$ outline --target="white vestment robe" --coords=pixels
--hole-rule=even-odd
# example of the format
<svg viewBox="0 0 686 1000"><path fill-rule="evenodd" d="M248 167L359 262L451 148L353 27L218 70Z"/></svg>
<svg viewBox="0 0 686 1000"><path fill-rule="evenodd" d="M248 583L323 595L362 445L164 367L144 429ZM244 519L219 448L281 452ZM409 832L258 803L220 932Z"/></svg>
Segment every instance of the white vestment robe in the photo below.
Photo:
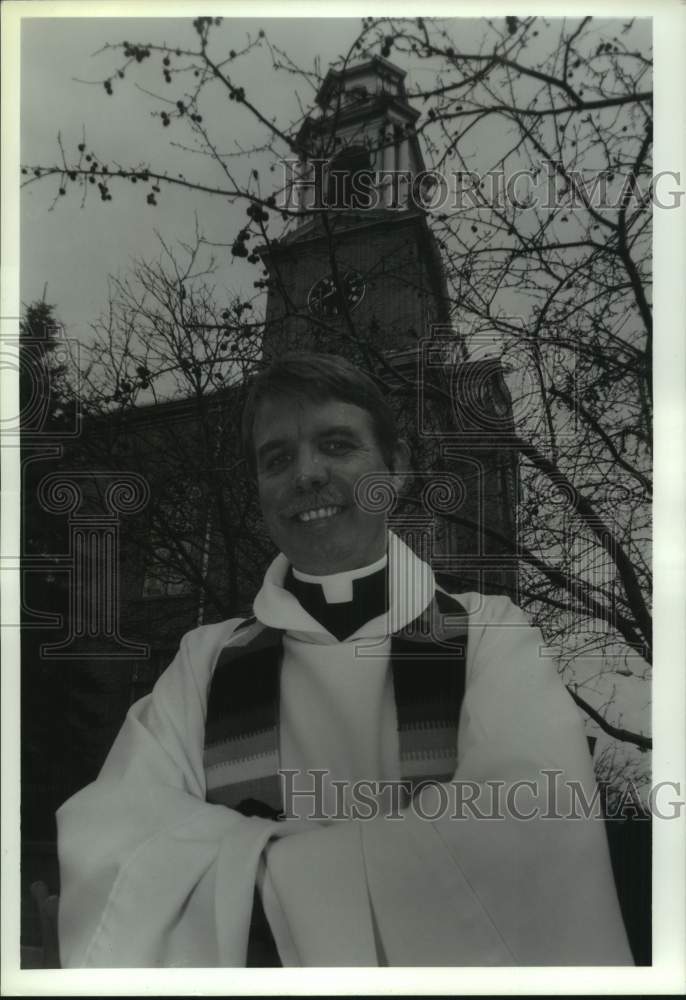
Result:
<svg viewBox="0 0 686 1000"><path fill-rule="evenodd" d="M183 637L178 654L148 696L133 705L96 781L68 800L57 812L61 885L59 920L61 959L64 967L244 966L255 887L257 883L282 961L293 966L632 965L614 886L603 824L599 818L554 818L547 793L536 799L532 785L522 785L515 801L521 815L539 810L535 818L482 818L476 810L454 808L456 792L468 800L488 782L536 782L540 789L558 788L557 813L570 812L565 782L575 781L590 801L595 787L582 719L560 681L540 635L508 598L469 593L453 595L469 613L465 695L460 714L455 781L421 797L422 809L404 808L400 818L381 814L372 819L310 820L307 796L300 797L302 816L281 822L252 817L206 802L203 751L208 688L219 653L230 643L239 619L195 629ZM283 586L288 564L282 555L270 566L253 608L259 622L284 630L280 717L280 764L297 772L296 788L312 788L307 769L326 769L324 808L333 813L332 782L399 778L397 723L389 661L390 635L417 617L431 602L436 586L432 570L391 533L388 552L389 609L341 643L313 619ZM477 799L482 815L493 799Z"/></svg>

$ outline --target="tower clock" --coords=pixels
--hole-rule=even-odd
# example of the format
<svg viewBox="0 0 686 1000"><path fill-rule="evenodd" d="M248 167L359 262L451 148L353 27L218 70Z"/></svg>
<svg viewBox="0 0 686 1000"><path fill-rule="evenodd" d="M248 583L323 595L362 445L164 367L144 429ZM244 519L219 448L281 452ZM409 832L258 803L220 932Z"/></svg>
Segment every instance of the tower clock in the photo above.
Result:
<svg viewBox="0 0 686 1000"><path fill-rule="evenodd" d="M365 278L357 271L349 269L338 283L334 276L329 274L315 281L309 291L307 301L309 312L316 317L334 318L342 314L346 305L350 312L359 305L364 295L366 288Z"/></svg>

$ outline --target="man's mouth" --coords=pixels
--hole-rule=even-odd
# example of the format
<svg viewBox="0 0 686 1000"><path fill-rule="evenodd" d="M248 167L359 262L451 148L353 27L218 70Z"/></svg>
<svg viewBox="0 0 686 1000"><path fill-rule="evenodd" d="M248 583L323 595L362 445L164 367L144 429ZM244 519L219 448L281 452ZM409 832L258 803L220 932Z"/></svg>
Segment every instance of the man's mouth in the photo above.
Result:
<svg viewBox="0 0 686 1000"><path fill-rule="evenodd" d="M344 509L340 506L327 506L316 508L308 509L300 512L294 516L294 520L300 523L307 523L326 520L340 513Z"/></svg>

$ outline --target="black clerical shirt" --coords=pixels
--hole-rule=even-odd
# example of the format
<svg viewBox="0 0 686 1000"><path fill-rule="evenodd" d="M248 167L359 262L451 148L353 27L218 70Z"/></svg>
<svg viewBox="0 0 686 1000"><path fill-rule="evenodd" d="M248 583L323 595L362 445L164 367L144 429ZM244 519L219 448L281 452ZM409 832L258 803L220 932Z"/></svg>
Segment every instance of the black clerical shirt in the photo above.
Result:
<svg viewBox="0 0 686 1000"><path fill-rule="evenodd" d="M378 570L365 576L353 579L353 600L341 602L328 602L321 584L302 580L295 576L291 567L289 567L283 586L296 597L303 608L337 638L341 641L352 634L368 621L388 611L388 597L387 564Z"/></svg>

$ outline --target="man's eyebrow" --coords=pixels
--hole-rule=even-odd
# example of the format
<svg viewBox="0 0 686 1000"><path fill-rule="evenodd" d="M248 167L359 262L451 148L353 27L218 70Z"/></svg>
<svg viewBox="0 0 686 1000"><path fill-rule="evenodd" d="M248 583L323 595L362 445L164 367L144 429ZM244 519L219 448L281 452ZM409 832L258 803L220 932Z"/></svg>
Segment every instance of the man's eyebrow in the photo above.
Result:
<svg viewBox="0 0 686 1000"><path fill-rule="evenodd" d="M333 434L341 434L356 438L360 438L358 432L353 428L346 424L341 425L333 425L326 427L317 433L318 438Z"/></svg>

